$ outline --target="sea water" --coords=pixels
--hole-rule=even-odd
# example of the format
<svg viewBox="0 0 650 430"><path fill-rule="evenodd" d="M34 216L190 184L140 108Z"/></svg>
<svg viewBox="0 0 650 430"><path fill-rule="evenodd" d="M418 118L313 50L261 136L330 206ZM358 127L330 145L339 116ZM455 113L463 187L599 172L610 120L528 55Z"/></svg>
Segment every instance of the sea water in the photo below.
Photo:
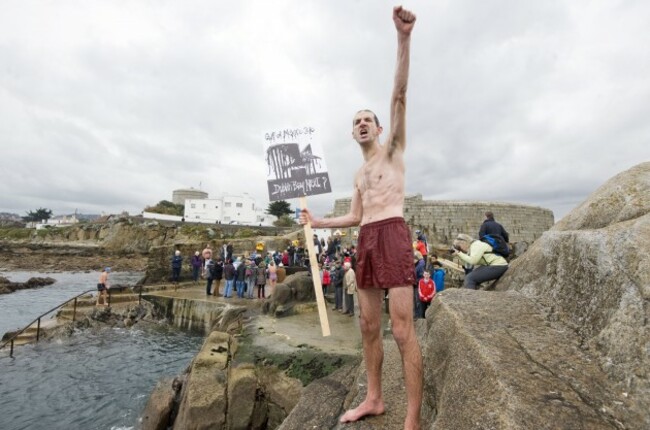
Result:
<svg viewBox="0 0 650 430"><path fill-rule="evenodd" d="M4 430L34 429L99 429L106 430L129 429L136 427L139 416L155 384L163 377L173 377L184 370L198 351L203 340L203 335L180 331L165 324L140 322L131 328L98 328L76 331L72 336L16 348L13 359L4 351L0 351L0 428ZM65 273L43 274L9 272L0 274L16 282L25 280L32 276L50 276L57 279L57 284L39 289L22 291L0 296L0 327L14 329L29 322L43 312L88 288L88 281L96 283L95 274L79 274ZM124 278L138 279L137 274L123 274ZM116 273L112 275L114 285L121 276Z"/></svg>

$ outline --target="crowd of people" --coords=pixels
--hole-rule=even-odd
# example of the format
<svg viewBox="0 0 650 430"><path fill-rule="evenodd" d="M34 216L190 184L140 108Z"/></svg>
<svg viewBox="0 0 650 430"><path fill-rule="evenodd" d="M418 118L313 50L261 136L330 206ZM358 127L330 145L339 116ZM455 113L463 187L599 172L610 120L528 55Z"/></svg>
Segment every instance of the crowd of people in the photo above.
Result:
<svg viewBox="0 0 650 430"><path fill-rule="evenodd" d="M232 243L224 244L217 257L209 244L201 251L195 251L189 262L189 268L193 282L205 281L206 295L254 299L264 299L268 296L267 285L272 292L278 280L278 271L284 272L284 267L293 266L309 267L309 258L304 245L296 239L285 250L262 253L256 249L248 254L235 257ZM332 294L334 298L333 310L352 317L355 313L354 296L357 291L356 266L356 244L344 248L340 235L335 235L325 239L314 235L312 239L317 256L323 294ZM449 253L459 259L465 268L464 288L477 289L481 283L497 279L508 269L507 258L493 251L492 246L480 239L488 235L498 235L508 242L509 236L505 228L495 220L492 212L485 212L486 218L479 231L477 240L466 234L458 234ZM414 278L413 289L413 319L423 318L436 293L444 290L446 273L435 253L430 252L426 236L422 231L416 229L413 244ZM173 283L179 282L183 265L183 257L177 249L171 259L171 278Z"/></svg>

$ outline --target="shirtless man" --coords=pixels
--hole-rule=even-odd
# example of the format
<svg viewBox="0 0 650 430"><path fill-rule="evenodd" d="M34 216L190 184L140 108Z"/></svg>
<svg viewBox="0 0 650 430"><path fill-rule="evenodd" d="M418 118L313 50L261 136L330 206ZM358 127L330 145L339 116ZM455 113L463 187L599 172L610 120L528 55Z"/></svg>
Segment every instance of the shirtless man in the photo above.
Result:
<svg viewBox="0 0 650 430"><path fill-rule="evenodd" d="M346 412L339 421L346 423L356 421L367 415L379 415L385 411L381 386L381 370L383 362L383 349L381 333L381 309L385 289L390 288L390 313L393 335L401 353L407 398L407 413L403 429L420 429L420 414L422 395L422 356L415 334L412 311L413 301L412 285L414 281L411 236L403 218L405 168L403 156L405 148L405 117L406 95L409 65L410 37L416 18L414 14L400 7L395 7L392 12L398 38L397 66L391 102L390 130L385 144L381 146L379 139L382 129L374 112L361 110L354 116L352 136L359 144L365 161L355 176L350 211L347 215L334 218L316 218L306 209L302 211L300 220L303 225L309 221L314 228L336 228L360 225L357 252L357 279L364 356L368 377L368 390L365 400L357 407Z"/></svg>
<svg viewBox="0 0 650 430"><path fill-rule="evenodd" d="M103 299L104 306L108 306L108 289L110 286L108 280L109 274L111 270L110 266L103 269L100 275L99 280L97 285L98 293L96 304L96 306L99 306L100 298Z"/></svg>

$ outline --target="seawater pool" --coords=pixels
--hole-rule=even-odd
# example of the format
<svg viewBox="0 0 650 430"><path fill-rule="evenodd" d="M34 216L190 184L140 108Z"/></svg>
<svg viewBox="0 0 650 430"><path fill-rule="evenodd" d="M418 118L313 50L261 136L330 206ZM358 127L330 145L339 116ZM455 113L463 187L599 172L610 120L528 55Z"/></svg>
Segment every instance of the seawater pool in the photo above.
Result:
<svg viewBox="0 0 650 430"><path fill-rule="evenodd" d="M17 348L13 358L9 358L6 351L0 351L0 426L3 430L74 429L91 429L114 430L135 428L140 414L155 384L163 377L173 377L184 370L198 351L204 335L180 331L165 324L141 322L130 328L102 328L76 331L73 336ZM32 276L52 276L58 283L40 289L28 290L0 296L0 332L21 327L43 312L95 284L97 274L5 272L0 274L14 281L25 280ZM139 277L135 274L116 274L112 276L113 284L135 282Z"/></svg>

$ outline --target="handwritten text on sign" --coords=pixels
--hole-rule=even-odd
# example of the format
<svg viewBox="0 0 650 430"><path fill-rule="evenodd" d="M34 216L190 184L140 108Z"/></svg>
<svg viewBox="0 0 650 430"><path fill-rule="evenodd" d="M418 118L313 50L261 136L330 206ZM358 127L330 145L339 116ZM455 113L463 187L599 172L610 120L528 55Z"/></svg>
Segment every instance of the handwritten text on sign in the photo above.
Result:
<svg viewBox="0 0 650 430"><path fill-rule="evenodd" d="M322 194L331 192L331 187L329 181L328 173L317 173L317 174L305 176L304 178L287 179L283 179L268 181L269 196L271 201L282 200L312 195Z"/></svg>
<svg viewBox="0 0 650 430"><path fill-rule="evenodd" d="M269 200L274 201L320 194L331 192L331 188L329 178L321 150L315 138L315 129L311 127L281 129L265 134L266 147L267 179L269 195Z"/></svg>

